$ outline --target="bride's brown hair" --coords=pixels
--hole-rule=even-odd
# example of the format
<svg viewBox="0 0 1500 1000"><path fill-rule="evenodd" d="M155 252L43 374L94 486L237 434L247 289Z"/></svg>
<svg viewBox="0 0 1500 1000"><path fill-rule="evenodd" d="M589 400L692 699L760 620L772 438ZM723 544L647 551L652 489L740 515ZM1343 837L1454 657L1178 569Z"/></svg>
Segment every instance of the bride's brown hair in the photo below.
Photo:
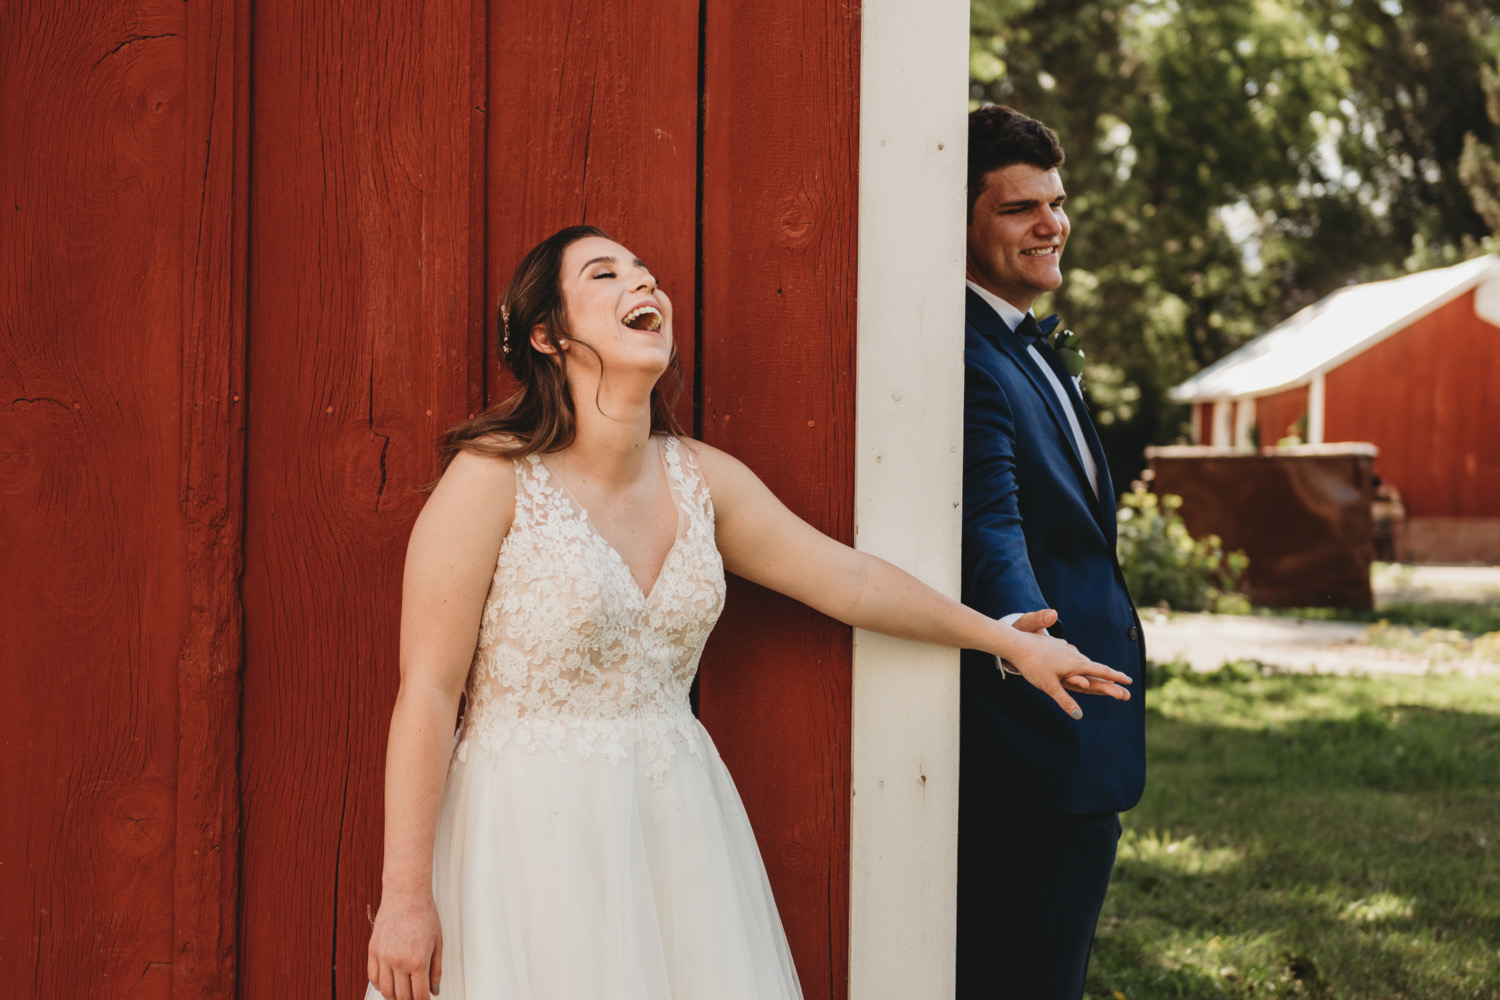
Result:
<svg viewBox="0 0 1500 1000"><path fill-rule="evenodd" d="M461 450L493 457L513 458L559 450L571 444L576 433L576 418L565 376L566 359L558 340L567 335L566 312L560 285L561 262L568 245L587 237L611 238L603 230L592 226L571 226L554 233L532 248L519 264L502 298L496 325L502 359L521 385L519 391L493 407L445 432L437 441L442 471ZM682 434L674 412L683 381L675 343L667 367L653 389L651 401L651 433ZM540 352L532 343L531 331L540 325L555 353ZM592 351L585 342L573 342Z"/></svg>

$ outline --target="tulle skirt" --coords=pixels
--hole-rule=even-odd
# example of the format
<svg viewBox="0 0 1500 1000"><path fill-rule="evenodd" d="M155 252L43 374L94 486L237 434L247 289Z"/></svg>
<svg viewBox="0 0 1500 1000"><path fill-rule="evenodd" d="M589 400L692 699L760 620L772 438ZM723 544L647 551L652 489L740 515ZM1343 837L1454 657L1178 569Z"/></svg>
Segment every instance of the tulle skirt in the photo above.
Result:
<svg viewBox="0 0 1500 1000"><path fill-rule="evenodd" d="M663 781L653 782L632 752L612 763L601 756L565 761L545 749L529 752L511 743L494 752L470 752L450 773L436 833L434 890L444 936L441 1000L801 1000L799 983L751 827L731 777L701 726L702 756L692 755L682 738Z"/></svg>

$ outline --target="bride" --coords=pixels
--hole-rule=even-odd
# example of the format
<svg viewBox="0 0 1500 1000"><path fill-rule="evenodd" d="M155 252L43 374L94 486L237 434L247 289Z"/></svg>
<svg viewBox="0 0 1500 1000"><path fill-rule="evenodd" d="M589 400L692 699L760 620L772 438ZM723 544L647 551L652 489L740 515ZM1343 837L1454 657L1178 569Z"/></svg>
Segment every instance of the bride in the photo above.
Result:
<svg viewBox="0 0 1500 1000"><path fill-rule="evenodd" d="M1127 699L1128 678L1039 633L1053 613L1037 611L1011 628L950 600L890 564L825 537L785 508L746 466L722 451L675 434L671 403L678 382L670 301L646 266L596 228L571 226L541 242L521 262L501 304L502 354L523 388L514 398L447 433L439 444L445 470L413 529L405 565L400 648L401 681L388 739L383 893L368 947L369 1000L464 1000L764 1000L802 996L748 818L709 736L690 712L688 693L704 643L723 606L725 570L780 592L848 624L910 639L993 652L1077 718L1081 713L1069 690Z"/></svg>

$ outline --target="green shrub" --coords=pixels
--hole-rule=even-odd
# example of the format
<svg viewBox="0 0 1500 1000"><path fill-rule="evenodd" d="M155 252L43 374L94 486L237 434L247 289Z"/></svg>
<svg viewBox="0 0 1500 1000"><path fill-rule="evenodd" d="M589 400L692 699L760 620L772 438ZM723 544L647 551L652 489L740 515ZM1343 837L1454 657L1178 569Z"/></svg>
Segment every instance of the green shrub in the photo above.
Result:
<svg viewBox="0 0 1500 1000"><path fill-rule="evenodd" d="M1117 551L1126 582L1138 606L1164 604L1174 610L1249 613L1250 603L1238 589L1249 559L1240 551L1225 553L1219 537L1213 534L1194 540L1177 512L1183 501L1174 494L1157 495L1140 484L1123 497L1117 514L1118 528Z"/></svg>

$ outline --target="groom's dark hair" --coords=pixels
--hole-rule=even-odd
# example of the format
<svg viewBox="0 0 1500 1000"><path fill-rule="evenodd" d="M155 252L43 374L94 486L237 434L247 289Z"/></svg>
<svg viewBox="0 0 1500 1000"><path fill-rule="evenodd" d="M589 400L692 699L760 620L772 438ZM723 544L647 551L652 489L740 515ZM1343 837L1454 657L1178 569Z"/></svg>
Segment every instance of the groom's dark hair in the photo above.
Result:
<svg viewBox="0 0 1500 1000"><path fill-rule="evenodd" d="M992 171L1020 163L1046 170L1061 166L1065 159L1065 154L1054 132L1047 126L1007 106L991 105L970 112L968 120L968 220L972 221L973 208L979 196L984 192L985 176Z"/></svg>

